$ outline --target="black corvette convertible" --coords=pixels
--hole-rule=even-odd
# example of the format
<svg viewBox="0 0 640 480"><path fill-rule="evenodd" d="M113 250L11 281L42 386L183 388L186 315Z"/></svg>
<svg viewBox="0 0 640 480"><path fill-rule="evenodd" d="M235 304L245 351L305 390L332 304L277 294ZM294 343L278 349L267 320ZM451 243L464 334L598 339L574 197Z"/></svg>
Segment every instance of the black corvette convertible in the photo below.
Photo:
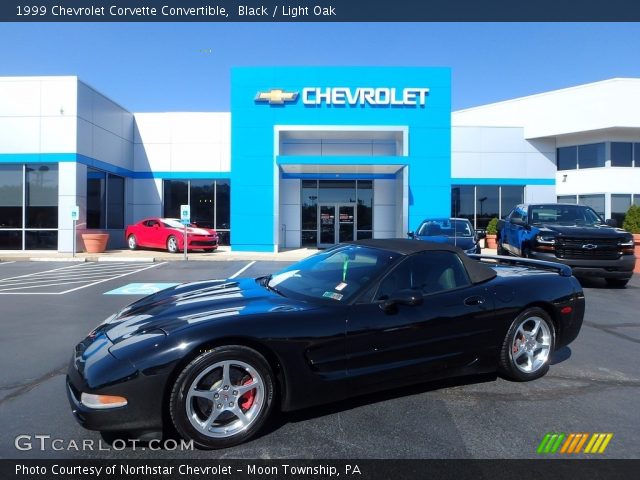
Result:
<svg viewBox="0 0 640 480"><path fill-rule="evenodd" d="M67 375L68 396L75 417L86 428L108 432L125 431L143 438L161 431L171 421L178 433L201 447L216 448L234 445L252 438L276 409L286 411L334 401L365 393L447 376L500 371L506 377L520 381L533 380L548 372L550 353L576 339L582 323L585 303L581 287L567 266L541 261L492 257L471 258L453 246L408 240L366 240L335 246L269 276L226 281L204 281L179 285L141 299L108 318L77 345Z"/></svg>

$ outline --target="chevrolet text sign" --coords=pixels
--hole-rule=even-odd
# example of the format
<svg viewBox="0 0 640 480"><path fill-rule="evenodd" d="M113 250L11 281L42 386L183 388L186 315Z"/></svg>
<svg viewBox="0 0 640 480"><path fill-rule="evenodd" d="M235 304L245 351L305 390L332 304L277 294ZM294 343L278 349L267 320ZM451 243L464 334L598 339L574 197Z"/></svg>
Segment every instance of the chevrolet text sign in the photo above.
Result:
<svg viewBox="0 0 640 480"><path fill-rule="evenodd" d="M306 105L344 105L401 106L425 106L427 97L429 93L429 88L417 87L410 87L401 89L382 87L375 88L367 87L350 88L346 87L304 87L302 91L302 103ZM256 102L280 105L296 101L298 97L298 92L288 92L281 89L272 89L265 92L258 92L255 98Z"/></svg>
<svg viewBox="0 0 640 480"><path fill-rule="evenodd" d="M353 89L344 87L324 88L310 88L304 88L302 92L302 100L305 105L318 105L324 103L328 105L367 105L382 106L386 105L395 106L424 106L429 92L429 88L415 88L411 87L400 90L395 88L379 88L361 87Z"/></svg>

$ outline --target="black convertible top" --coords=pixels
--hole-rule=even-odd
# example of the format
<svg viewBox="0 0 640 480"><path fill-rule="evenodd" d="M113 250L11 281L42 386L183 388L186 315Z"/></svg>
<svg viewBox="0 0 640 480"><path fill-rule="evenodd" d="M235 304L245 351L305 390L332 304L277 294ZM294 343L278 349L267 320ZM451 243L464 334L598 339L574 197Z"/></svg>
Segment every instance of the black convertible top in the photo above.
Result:
<svg viewBox="0 0 640 480"><path fill-rule="evenodd" d="M497 274L495 270L489 266L473 259L467 256L462 249L449 244L409 239L395 238L393 239L368 239L349 242L349 244L358 245L393 251L405 255L409 255L425 251L448 251L457 254L465 267L472 283L480 283L494 278Z"/></svg>

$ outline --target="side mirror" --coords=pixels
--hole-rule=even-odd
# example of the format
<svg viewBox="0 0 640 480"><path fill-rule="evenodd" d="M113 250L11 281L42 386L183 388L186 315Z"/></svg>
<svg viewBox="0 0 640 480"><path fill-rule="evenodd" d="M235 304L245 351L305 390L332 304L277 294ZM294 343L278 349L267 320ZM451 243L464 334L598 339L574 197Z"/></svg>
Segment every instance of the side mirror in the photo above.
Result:
<svg viewBox="0 0 640 480"><path fill-rule="evenodd" d="M423 297L420 291L412 289L404 289L393 294L391 298L383 301L380 305L381 309L386 312L392 312L397 305L417 306L423 304Z"/></svg>
<svg viewBox="0 0 640 480"><path fill-rule="evenodd" d="M616 219L613 219L609 218L611 219L606 219L605 224L616 229L618 227L618 223Z"/></svg>
<svg viewBox="0 0 640 480"><path fill-rule="evenodd" d="M408 231L407 234L408 237L413 239L414 237L415 239L415 233L412 231Z"/></svg>
<svg viewBox="0 0 640 480"><path fill-rule="evenodd" d="M478 240L486 238L486 232L484 231L479 231L481 232L476 232L476 236Z"/></svg>

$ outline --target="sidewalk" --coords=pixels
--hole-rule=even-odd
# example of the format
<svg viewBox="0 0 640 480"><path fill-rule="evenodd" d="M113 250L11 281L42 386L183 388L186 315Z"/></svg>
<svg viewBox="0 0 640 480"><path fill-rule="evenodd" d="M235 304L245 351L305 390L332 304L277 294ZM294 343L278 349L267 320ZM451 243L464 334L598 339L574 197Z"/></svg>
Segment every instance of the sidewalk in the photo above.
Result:
<svg viewBox="0 0 640 480"><path fill-rule="evenodd" d="M84 262L88 261L97 262L113 261L130 262L151 262L184 261L184 252L173 254L159 250L142 249L133 251L126 249L114 249L100 254L80 252L74 258L71 253L61 253L54 251L33 250L27 251L0 251L0 262L17 261L48 261L71 262ZM310 248L290 249L276 253L260 252L232 252L228 246L221 246L215 252L209 253L198 251L188 253L187 257L189 261L223 261L252 260L293 262L304 258L318 252L320 250Z"/></svg>
<svg viewBox="0 0 640 480"><path fill-rule="evenodd" d="M184 253L171 254L165 251L157 250L137 250L120 249L110 250L99 254L80 252L74 258L71 253L61 253L54 251L0 251L0 262L19 261L95 262L151 262L184 261ZM292 262L300 260L318 252L318 249L311 248L289 249L276 253L258 252L232 252L228 246L221 246L217 251L210 253L197 251L188 253L188 261L275 261ZM482 253L488 255L496 255L495 249L483 249Z"/></svg>

